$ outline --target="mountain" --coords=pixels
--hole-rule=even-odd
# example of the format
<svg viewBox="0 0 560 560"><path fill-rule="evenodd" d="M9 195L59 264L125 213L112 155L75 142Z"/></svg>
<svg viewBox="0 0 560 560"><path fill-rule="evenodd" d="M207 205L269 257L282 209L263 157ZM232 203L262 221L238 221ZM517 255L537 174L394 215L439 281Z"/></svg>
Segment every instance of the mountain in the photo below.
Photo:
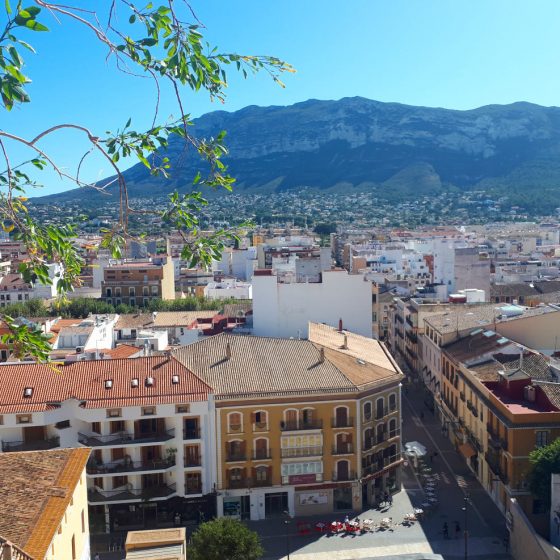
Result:
<svg viewBox="0 0 560 560"><path fill-rule="evenodd" d="M411 106L394 103L386 103L355 97L332 101L310 100L285 107L264 107L250 106L235 112L218 111L207 114L194 121L193 133L201 137L215 135L225 129L230 153L226 160L231 174L237 178L238 192L243 189L285 190L308 186L322 189L355 187L388 191L394 196L413 197L421 193L434 193L448 186L462 189L483 188L499 192L524 192L527 188L556 190L560 184L560 108L540 106L523 102L506 105L491 105L465 111ZM156 196L178 188L188 188L201 163L198 157L177 138L173 138L166 153L172 164L170 181L151 176L141 163L124 172L131 197ZM84 190L76 190L34 199L38 203L84 199ZM92 200L99 196L92 190L86 193Z"/></svg>

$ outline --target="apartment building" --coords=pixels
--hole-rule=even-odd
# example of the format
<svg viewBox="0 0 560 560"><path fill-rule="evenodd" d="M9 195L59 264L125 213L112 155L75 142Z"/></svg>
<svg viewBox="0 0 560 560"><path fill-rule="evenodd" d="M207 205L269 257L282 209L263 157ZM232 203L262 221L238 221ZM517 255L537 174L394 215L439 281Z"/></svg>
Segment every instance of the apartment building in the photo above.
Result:
<svg viewBox="0 0 560 560"><path fill-rule="evenodd" d="M151 300L156 299L170 300L175 299L175 273L173 261L170 257L164 256L142 261L126 261L110 262L103 270L103 280L101 284L101 296L103 300L114 305L125 304L133 306L147 305Z"/></svg>
<svg viewBox="0 0 560 560"><path fill-rule="evenodd" d="M350 275L344 270L334 270L322 272L318 282L283 282L281 276L276 275L270 270L256 270L253 279L253 322L255 335L281 337L306 337L309 322L324 322L335 327L341 317L346 328L352 332L365 336L372 337L372 304L371 283L358 275Z"/></svg>
<svg viewBox="0 0 560 560"><path fill-rule="evenodd" d="M401 441L400 391L401 373L382 344L375 340L319 324L309 324L309 340L238 336L224 333L176 350L173 356L214 389L216 410L218 514L256 520L278 516L287 510L292 515L309 515L358 509L374 502L384 492L398 489Z"/></svg>
<svg viewBox="0 0 560 560"><path fill-rule="evenodd" d="M91 451L86 448L76 449L62 449L21 453L0 453L0 558L7 560L89 560L90 555L86 477L85 468Z"/></svg>
<svg viewBox="0 0 560 560"><path fill-rule="evenodd" d="M453 343L443 350L443 378L440 405L445 417L444 428L465 458L466 462L502 511L508 511L511 498L515 498L537 530L548 537L549 518L542 505L529 491L527 477L530 470L529 453L534 449L548 444L560 436L560 362L524 348L493 332L480 331Z"/></svg>
<svg viewBox="0 0 560 560"><path fill-rule="evenodd" d="M93 528L98 532L143 528L158 523L171 523L174 513L197 517L199 508L209 514L214 512L215 452L212 443L215 429L210 388L172 357L165 356L78 362L53 368L43 364L12 364L0 366L0 383L3 389L0 399L0 437L3 453L64 447L93 449L87 467L88 501Z"/></svg>

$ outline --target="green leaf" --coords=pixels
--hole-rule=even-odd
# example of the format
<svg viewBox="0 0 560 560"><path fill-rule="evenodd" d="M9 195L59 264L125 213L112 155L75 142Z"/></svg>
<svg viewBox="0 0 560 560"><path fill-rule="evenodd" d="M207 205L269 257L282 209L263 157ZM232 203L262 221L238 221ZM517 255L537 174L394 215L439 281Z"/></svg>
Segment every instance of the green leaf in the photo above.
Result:
<svg viewBox="0 0 560 560"><path fill-rule="evenodd" d="M34 17L38 15L41 11L40 7L34 6L30 6L23 9L24 12L30 15L30 17ZM19 12L22 13L22 11Z"/></svg>
<svg viewBox="0 0 560 560"><path fill-rule="evenodd" d="M12 13L12 11L9 0L5 0L5 8L8 15Z"/></svg>
<svg viewBox="0 0 560 560"><path fill-rule="evenodd" d="M25 27L34 31L49 31L49 29L44 25L40 23L35 20L27 20L25 24Z"/></svg>
<svg viewBox="0 0 560 560"><path fill-rule="evenodd" d="M129 17L129 23L131 24L135 23L136 19L136 17L134 14Z"/></svg>

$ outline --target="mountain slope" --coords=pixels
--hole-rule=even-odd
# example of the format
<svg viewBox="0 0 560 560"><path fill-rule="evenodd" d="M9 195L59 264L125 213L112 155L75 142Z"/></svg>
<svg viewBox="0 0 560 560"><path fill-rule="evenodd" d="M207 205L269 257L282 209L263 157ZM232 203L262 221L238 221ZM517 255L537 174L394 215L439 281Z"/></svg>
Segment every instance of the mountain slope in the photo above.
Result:
<svg viewBox="0 0 560 560"><path fill-rule="evenodd" d="M403 197L425 190L438 191L445 184L465 188L480 186L518 189L546 187L556 189L560 182L560 108L544 107L522 102L502 106L492 105L465 111L410 106L393 103L383 103L357 97L331 101L310 100L287 107L248 107L233 113L218 111L203 116L195 121L194 133L200 136L216 135L220 130L227 130L227 141L230 153L226 161L240 188L285 190L305 186L328 188L341 183L357 186L380 185L403 191ZM166 153L172 164L172 181L153 178L141 163L124 172L131 196L156 196L177 188L188 188L200 164L199 158L178 139L173 139ZM75 190L33 200L40 203L84 198L84 190ZM93 191L86 191L89 198L99 196Z"/></svg>

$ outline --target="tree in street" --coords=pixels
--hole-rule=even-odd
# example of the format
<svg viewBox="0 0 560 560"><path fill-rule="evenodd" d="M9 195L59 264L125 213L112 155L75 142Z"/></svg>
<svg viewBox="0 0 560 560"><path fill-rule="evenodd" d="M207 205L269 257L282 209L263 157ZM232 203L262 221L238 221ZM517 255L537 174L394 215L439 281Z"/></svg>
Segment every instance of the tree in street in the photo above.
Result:
<svg viewBox="0 0 560 560"><path fill-rule="evenodd" d="M262 557L264 551L260 543L258 535L253 531L249 530L244 524L237 520L229 518L220 518L202 524L193 535L188 550L188 557L192 560L256 560Z"/></svg>
<svg viewBox="0 0 560 560"><path fill-rule="evenodd" d="M557 439L546 446L535 449L529 455L529 460L531 464L531 469L528 476L529 487L534 496L540 500L543 508L550 508L551 496L551 475L554 473L560 473L560 439Z"/></svg>

